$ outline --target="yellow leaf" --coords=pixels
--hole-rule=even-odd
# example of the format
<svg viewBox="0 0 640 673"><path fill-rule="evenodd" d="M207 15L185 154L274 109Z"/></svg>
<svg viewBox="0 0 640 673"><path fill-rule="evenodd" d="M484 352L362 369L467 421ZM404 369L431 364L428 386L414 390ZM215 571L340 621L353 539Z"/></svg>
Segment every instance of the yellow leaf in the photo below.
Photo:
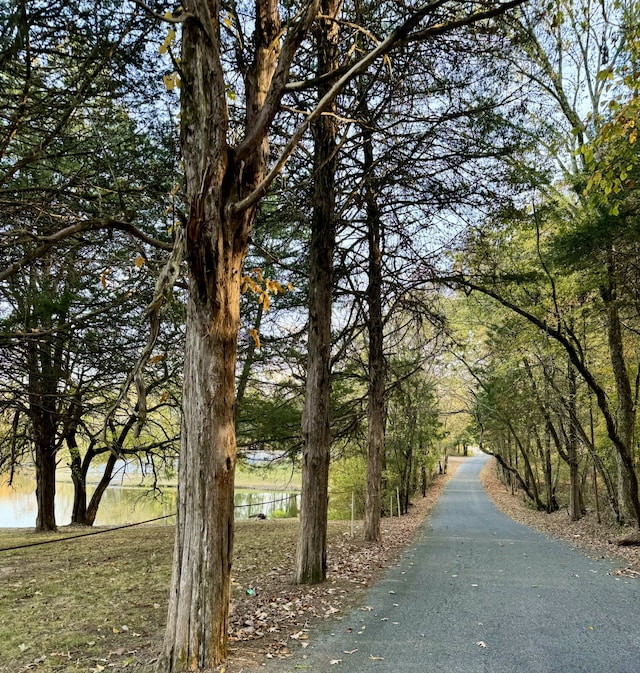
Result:
<svg viewBox="0 0 640 673"><path fill-rule="evenodd" d="M287 285L287 287L289 291L293 291L294 290L294 286L290 281Z"/></svg>
<svg viewBox="0 0 640 673"><path fill-rule="evenodd" d="M634 128L629 135L629 144L633 145L635 142L637 138L638 133L637 129Z"/></svg>
<svg viewBox="0 0 640 673"><path fill-rule="evenodd" d="M250 329L249 331L255 343L257 350L261 349L260 337L259 339L258 331L255 329Z"/></svg>
<svg viewBox="0 0 640 673"><path fill-rule="evenodd" d="M163 359L164 359L164 355L162 354L160 354L150 358L149 363L151 364L155 364L159 362Z"/></svg>
<svg viewBox="0 0 640 673"><path fill-rule="evenodd" d="M135 264L137 268L141 268L145 264L145 260L142 256L138 256L135 261Z"/></svg>
<svg viewBox="0 0 640 673"><path fill-rule="evenodd" d="M259 303L261 303L265 312L269 310L270 306L270 298L268 292L264 291L260 294L259 301Z"/></svg>
<svg viewBox="0 0 640 673"><path fill-rule="evenodd" d="M173 28L169 28L165 39L163 43L159 48L159 54L165 54L175 39L176 33Z"/></svg>
<svg viewBox="0 0 640 673"><path fill-rule="evenodd" d="M284 290L281 285L278 281L266 279L265 283L267 291L276 295Z"/></svg>
<svg viewBox="0 0 640 673"><path fill-rule="evenodd" d="M107 279L108 275L113 271L111 269L107 269L102 273L101 278L101 282L103 289L107 289Z"/></svg>
<svg viewBox="0 0 640 673"><path fill-rule="evenodd" d="M163 81L167 90L172 91L176 87L181 89L181 80L176 72L169 74L165 74L163 77Z"/></svg>
<svg viewBox="0 0 640 673"><path fill-rule="evenodd" d="M174 74L165 74L163 77L163 81L167 90L172 91L175 87L175 81Z"/></svg>

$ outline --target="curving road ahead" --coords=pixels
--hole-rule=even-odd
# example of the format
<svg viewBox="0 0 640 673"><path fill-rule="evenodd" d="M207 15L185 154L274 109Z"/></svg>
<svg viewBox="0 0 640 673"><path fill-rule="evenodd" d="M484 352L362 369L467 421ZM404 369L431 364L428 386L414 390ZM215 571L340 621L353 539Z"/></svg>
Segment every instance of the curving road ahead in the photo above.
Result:
<svg viewBox="0 0 640 673"><path fill-rule="evenodd" d="M605 559L594 560L575 548L516 523L498 511L487 496L477 476L488 457L479 455L462 463L444 491L428 521L399 562L367 595L365 608L347 614L326 633L313 633L309 647L287 662L269 662L266 671L355 673L640 673L640 581L609 575L617 564Z"/></svg>

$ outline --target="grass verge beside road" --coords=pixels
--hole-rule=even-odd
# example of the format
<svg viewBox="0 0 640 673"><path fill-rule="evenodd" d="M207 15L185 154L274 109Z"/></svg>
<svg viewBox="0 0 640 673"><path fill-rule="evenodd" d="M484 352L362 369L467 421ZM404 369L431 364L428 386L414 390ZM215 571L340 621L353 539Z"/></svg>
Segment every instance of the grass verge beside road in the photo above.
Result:
<svg viewBox="0 0 640 673"><path fill-rule="evenodd" d="M164 630L174 531L173 527L148 525L9 551L0 551L0 672L17 673L32 670L49 673L124 671L152 672ZM449 460L449 475L435 478L426 498L416 497L408 516L383 520L383 542L379 545L366 545L361 538L361 524L357 523L353 539L350 535L350 522L330 522L328 540L328 581L313 587L292 585L291 579L295 556L297 520L256 520L237 522L236 531L229 660L225 664L226 673L237 673L259 667L265 657L287 657L294 648L304 647L314 623L333 618L362 599L365 590L397 557L435 503L448 477L456 470L456 458ZM57 534L37 535L29 530L0 529L0 549L48 540L58 540L85 531L64 528Z"/></svg>

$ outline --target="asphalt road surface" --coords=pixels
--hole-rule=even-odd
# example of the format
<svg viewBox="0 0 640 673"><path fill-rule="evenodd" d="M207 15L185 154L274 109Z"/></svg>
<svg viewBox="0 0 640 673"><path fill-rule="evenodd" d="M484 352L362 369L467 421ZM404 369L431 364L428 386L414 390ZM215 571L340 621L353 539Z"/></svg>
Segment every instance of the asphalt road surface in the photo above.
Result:
<svg viewBox="0 0 640 673"><path fill-rule="evenodd" d="M309 646L287 661L270 661L265 671L329 673L575 673L640 673L640 580L610 575L618 565L609 559L592 559L583 552L513 521L494 508L477 477L487 457L478 455L463 462L447 485L432 514L402 558L368 594L363 609L353 610L325 631L312 631Z"/></svg>

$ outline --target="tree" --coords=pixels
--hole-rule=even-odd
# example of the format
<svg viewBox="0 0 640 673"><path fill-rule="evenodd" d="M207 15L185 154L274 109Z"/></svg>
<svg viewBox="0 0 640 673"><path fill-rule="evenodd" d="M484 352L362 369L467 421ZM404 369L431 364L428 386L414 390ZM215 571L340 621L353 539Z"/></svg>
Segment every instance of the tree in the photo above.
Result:
<svg viewBox="0 0 640 673"><path fill-rule="evenodd" d="M275 0L257 0L243 24L246 13L224 8L215 0L188 0L178 15L165 14L164 21L182 24L181 54L176 75L165 79L171 85L181 82L181 143L186 188L185 249L189 281L185 357L179 507L172 583L165 646L158 668L172 670L214 665L225 653L230 564L233 542L233 481L236 453L234 429L234 387L242 262L245 254L256 206L307 129L318 119L346 83L400 43L431 38L479 21L488 22L521 2L469 5L466 14L457 3L436 3L420 6L406 18L406 9L390 24L397 26L374 48L363 56L351 54L343 69L330 74L331 88L297 127L273 165L269 166L269 133L286 91L317 84L289 82L290 67L319 12L319 3L313 1L298 8L284 7L285 24ZM93 217L47 236L35 235L39 245L4 270L2 278L9 278L23 264L39 257L58 241L97 226L119 227L138 236L129 219L97 222ZM230 95L241 98L244 122L231 128L228 101ZM228 73L231 40L236 39L237 69ZM92 13L78 11L70 19L92 18ZM6 179L17 176L20 166L14 164ZM244 34L248 25L254 32L251 40ZM225 78L226 74L233 76L237 89ZM52 143L53 134L47 136L45 145Z"/></svg>
<svg viewBox="0 0 640 673"><path fill-rule="evenodd" d="M150 70L145 58L145 45L154 23L108 0L89 4L79 0L75 2L14 2L7 6L0 50L0 76L6 87L6 102L0 115L0 225L2 229L2 356L13 378L3 392L2 408L13 416L23 447L32 443L36 468L39 530L55 529L55 472L57 453L67 439L75 451L80 403L90 379L94 382L101 377L90 373L87 344L108 350L94 332L130 311L140 279L150 280L133 260L150 261L152 253L144 250L144 243L170 251L170 242L155 239L156 228L171 187L173 145L161 123L143 117L143 109L157 100L158 87L136 85L128 78L144 80ZM123 102L135 89L141 110L136 119L129 115ZM119 287L108 299L101 293L115 268ZM18 459L16 434L11 439L11 457ZM116 230L136 237L133 245ZM130 222L135 217L142 223L139 229Z"/></svg>
<svg viewBox="0 0 640 673"><path fill-rule="evenodd" d="M302 487L300 521L296 560L295 582L312 584L322 582L326 577L326 544L330 450L330 424L329 411L330 395L331 327L333 283L333 257L336 240L335 207L337 152L336 140L337 136L336 103L333 99L326 107L326 112L313 124L312 131L314 139L313 206L309 260L309 310L306 391L302 422ZM322 0L319 10L321 14L315 34L317 53L317 74L319 79L336 71L339 65L338 43L339 39L337 17L340 6L338 0ZM331 81L318 85L318 100L330 93Z"/></svg>
<svg viewBox="0 0 640 673"><path fill-rule="evenodd" d="M529 104L537 125L530 132L538 141L536 149L522 155L518 174L527 178L529 213L514 207L510 217L514 226L499 234L505 243L522 224L536 231L535 239L529 239L528 255L519 250L514 258L519 270L491 267L494 254L480 241L486 230L474 238L486 254L471 271L470 285L487 293L529 321L563 348L571 363L566 376L570 386L574 368L595 399L618 465L617 485L620 517L640 520L637 479L635 464L634 364L627 356L636 340L634 329L628 329L636 316L631 300L634 274L629 245L635 236L621 212L621 203L633 204L633 192L623 192L623 184L633 190L632 132L624 111L618 119L619 124L604 124L611 115L620 111L624 90L634 96L633 64L635 59L637 5L612 3L596 4L564 1L551 4L545 13L522 12L516 27L523 50L513 64L530 87ZM576 326L583 320L590 320L589 341L599 343L596 324L606 336L605 351L611 366L602 368L602 358L590 361ZM566 411L570 454L578 432L580 443L590 451L593 444L579 426L569 392ZM620 163L613 165L607 147L620 149ZM612 87L613 72L623 75ZM546 174L533 168L534 163L547 169ZM569 57L576 68L565 67ZM578 494L574 493L573 503L577 508ZM522 271L523 263L530 275Z"/></svg>
<svg viewBox="0 0 640 673"><path fill-rule="evenodd" d="M189 295L187 311L179 506L167 629L159 670L175 670L216 665L226 654L227 618L233 534L233 482L236 454L234 427L234 392L241 272L256 205L309 125L319 117L346 82L403 39L426 38L444 31L441 21L445 17L448 30L504 12L511 4L498 5L459 17L456 9L427 5L417 10L375 48L333 79L330 89L293 133L279 160L269 169L269 132L287 87L289 70L296 54L318 14L319 4L311 2L290 17L283 36L279 5L271 0L256 1L250 23L255 27L250 54L242 50L250 41L242 40L240 49L245 118L242 138L234 146L229 143L228 87L223 60L225 52L220 30L226 16L240 40L244 37L238 14L224 15L217 1L191 0L184 3L184 13L173 20L182 22L181 89L181 141L185 173L188 216L186 226L186 256L189 272ZM429 17L428 25L418 28L421 19Z"/></svg>

